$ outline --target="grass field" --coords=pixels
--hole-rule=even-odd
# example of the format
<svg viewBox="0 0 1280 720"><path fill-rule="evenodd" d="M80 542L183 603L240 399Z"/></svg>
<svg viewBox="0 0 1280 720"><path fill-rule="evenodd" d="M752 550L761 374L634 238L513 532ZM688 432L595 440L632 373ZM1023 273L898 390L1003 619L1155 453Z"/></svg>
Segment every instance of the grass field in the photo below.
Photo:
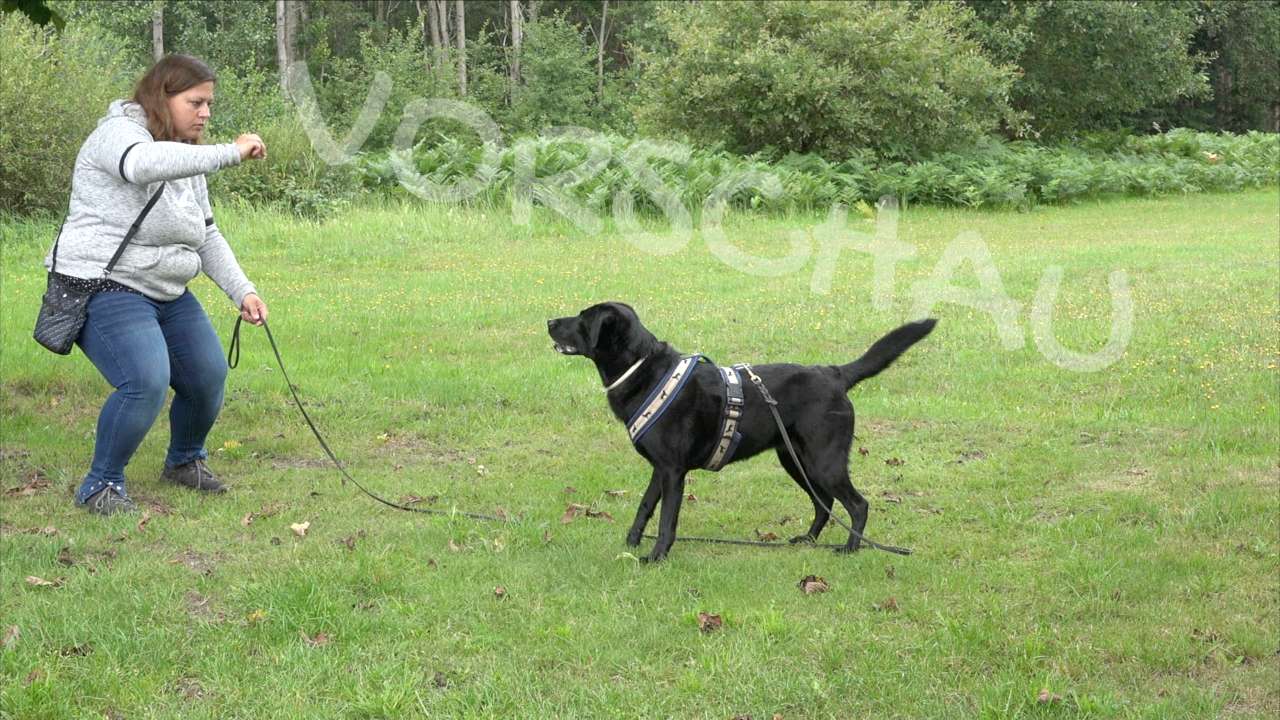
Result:
<svg viewBox="0 0 1280 720"><path fill-rule="evenodd" d="M0 399L0 717L7 718L824 718L1264 718L1280 711L1280 198L1275 190L1043 208L1017 213L907 208L897 232L917 253L898 265L892 308L871 305L872 257L852 252L840 256L829 294L811 292L814 262L777 278L748 275L717 260L699 237L674 255L649 254L611 231L591 237L539 210L531 227L513 226L509 211L411 207L354 209L319 224L228 208L219 221L264 297L291 376L335 450L362 482L394 499L419 496L421 506L509 514L509 524L409 514L378 506L341 483L295 411L261 329L246 328L241 366L230 374L226 406L209 442L212 466L236 485L229 495L209 499L158 483L168 424L163 414L131 465L129 487L146 514L100 520L73 506L70 494L87 467L98 408L109 389L81 354L59 359L29 341L53 224L2 224ZM851 393L860 418L851 475L872 503L869 536L915 549L914 556L676 543L667 562L643 566L622 542L649 471L608 412L591 363L553 352L544 321L607 298L629 301L659 338L721 361L845 363L912 313L912 284L930 276L949 242L965 231L985 241L1026 338L1020 349L1005 349L990 314L947 302L936 306L939 328L886 372ZM736 538L795 535L809 521L809 501L765 455L715 474L693 473L679 527L684 534ZM1053 327L1064 346L1090 353L1108 341L1108 272L1126 270L1134 304L1133 336L1120 360L1098 372L1070 372L1050 363L1031 340L1028 309L1047 266L1065 269ZM823 218L732 216L727 237L763 256ZM204 278L193 285L226 340L235 316L222 293ZM826 579L829 592L807 595L796 584L810 573ZM608 514L562 522L570 502ZM700 631L699 613L720 615L720 629ZM973 268L963 265L954 282L977 287ZM822 540L844 540L834 525Z"/></svg>

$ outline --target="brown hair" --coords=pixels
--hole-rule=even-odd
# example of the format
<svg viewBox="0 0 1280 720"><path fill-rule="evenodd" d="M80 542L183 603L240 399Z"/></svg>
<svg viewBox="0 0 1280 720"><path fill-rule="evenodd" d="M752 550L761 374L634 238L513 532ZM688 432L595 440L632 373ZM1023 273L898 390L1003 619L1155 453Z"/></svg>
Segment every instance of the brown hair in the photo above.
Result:
<svg viewBox="0 0 1280 720"><path fill-rule="evenodd" d="M157 62L144 74L135 87L132 99L146 111L148 128L155 140L160 141L177 140L168 106L168 98L205 82L217 82L213 71L206 63L192 56L176 54L167 56Z"/></svg>

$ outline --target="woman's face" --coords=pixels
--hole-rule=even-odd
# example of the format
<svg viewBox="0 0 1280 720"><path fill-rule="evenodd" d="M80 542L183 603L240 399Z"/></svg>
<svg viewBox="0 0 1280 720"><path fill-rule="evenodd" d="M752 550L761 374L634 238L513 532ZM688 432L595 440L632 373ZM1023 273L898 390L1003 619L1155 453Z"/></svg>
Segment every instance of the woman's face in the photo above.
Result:
<svg viewBox="0 0 1280 720"><path fill-rule="evenodd" d="M210 81L194 86L167 99L175 133L180 140L195 142L199 140L211 115L211 111L214 99L214 82Z"/></svg>

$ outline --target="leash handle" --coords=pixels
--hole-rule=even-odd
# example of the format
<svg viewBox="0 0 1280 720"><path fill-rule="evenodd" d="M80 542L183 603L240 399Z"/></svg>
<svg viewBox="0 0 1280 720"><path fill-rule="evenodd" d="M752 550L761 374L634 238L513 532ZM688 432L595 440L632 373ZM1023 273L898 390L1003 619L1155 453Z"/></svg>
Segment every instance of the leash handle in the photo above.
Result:
<svg viewBox="0 0 1280 720"><path fill-rule="evenodd" d="M342 475L344 479L348 480L367 496L384 505L404 511L447 516L458 515L478 520L503 521L505 519L496 516L453 510L449 511L425 508L416 508L389 501L368 490L350 475L332 451L305 409L297 393L294 385L289 378L276 342L265 319L262 323L278 365L289 389L295 404L325 453ZM234 368L238 365L240 353L240 329L243 318L238 316L235 324L228 356L229 367Z"/></svg>
<svg viewBox="0 0 1280 720"><path fill-rule="evenodd" d="M877 543L843 522L832 509L824 503L815 490L793 446L777 407L778 403L769 393L762 379L754 371L748 363L739 366L746 372L769 407L781 434L788 453L799 471L813 499L820 504L830 517L849 532L871 547L892 553L906 556L912 554L911 549Z"/></svg>

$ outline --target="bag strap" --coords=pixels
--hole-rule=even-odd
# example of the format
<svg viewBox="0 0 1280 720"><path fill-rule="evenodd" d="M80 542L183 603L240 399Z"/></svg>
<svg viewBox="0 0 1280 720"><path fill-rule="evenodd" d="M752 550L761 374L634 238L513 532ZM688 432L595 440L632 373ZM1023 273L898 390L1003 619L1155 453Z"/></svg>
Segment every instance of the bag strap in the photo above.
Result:
<svg viewBox="0 0 1280 720"><path fill-rule="evenodd" d="M164 191L165 184L162 182L159 188L151 197L127 232L122 242L110 260L105 269L104 276L109 276L126 248L138 231L142 222L152 209Z"/></svg>
<svg viewBox="0 0 1280 720"><path fill-rule="evenodd" d="M56 273L57 253L60 237L66 222L68 216L64 216L64 219L60 225L58 232L55 238L55 243L52 252L52 259L51 272Z"/></svg>

